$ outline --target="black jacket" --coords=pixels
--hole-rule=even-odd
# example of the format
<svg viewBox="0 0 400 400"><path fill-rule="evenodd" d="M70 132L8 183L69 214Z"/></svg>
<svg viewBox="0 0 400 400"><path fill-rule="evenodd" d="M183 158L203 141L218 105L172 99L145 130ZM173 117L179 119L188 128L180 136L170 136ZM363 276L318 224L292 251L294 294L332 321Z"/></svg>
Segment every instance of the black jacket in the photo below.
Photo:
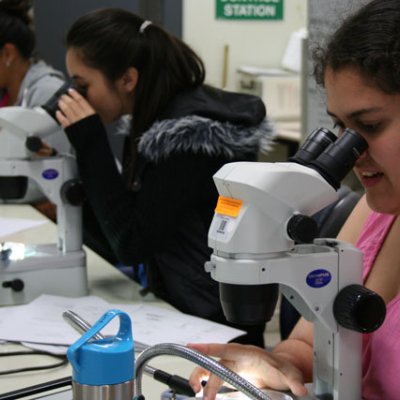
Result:
<svg viewBox="0 0 400 400"><path fill-rule="evenodd" d="M219 301L217 284L204 270L204 263L210 258L211 250L207 244L208 229L213 215L218 195L212 179L213 175L224 163L241 160L255 160L259 151L267 148L271 141L272 129L265 119L265 109L261 99L252 96L230 93L204 86L192 91L179 95L140 139L139 150L141 162L135 173L137 184L135 191L128 189L116 167L107 139L106 133L98 116L91 116L67 128L66 132L76 150L77 160L89 207L85 208L84 220L85 240L110 261L130 265L145 264L150 278L150 288L157 295L183 312L220 322L225 322Z"/></svg>

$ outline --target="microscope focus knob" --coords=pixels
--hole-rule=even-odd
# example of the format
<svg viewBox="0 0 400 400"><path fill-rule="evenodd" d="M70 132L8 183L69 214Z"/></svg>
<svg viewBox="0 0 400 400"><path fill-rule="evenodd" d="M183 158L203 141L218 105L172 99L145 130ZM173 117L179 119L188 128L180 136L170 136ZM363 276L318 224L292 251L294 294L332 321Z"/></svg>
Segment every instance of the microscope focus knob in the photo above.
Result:
<svg viewBox="0 0 400 400"><path fill-rule="evenodd" d="M290 238L294 240L297 243L312 243L314 239L318 236L318 226L316 221L311 217L305 215L299 214L294 214L289 220L287 224L287 232Z"/></svg>
<svg viewBox="0 0 400 400"><path fill-rule="evenodd" d="M63 201L74 206L78 206L82 204L85 198L85 196L82 184L80 181L74 179L65 182L62 186L60 190L61 190L61 197Z"/></svg>
<svg viewBox="0 0 400 400"><path fill-rule="evenodd" d="M34 136L28 136L26 139L25 144L26 148L32 152L36 153L37 152L43 147L43 143L40 137Z"/></svg>
<svg viewBox="0 0 400 400"><path fill-rule="evenodd" d="M386 306L383 299L376 293L360 285L354 284L342 289L337 295L334 301L333 310L334 316L337 322L342 326L349 329L363 333L373 332L380 327L384 320L386 315Z"/></svg>
<svg viewBox="0 0 400 400"><path fill-rule="evenodd" d="M26 139L25 144L26 148L32 152L35 153L39 151L44 148L45 148L45 146L41 138L36 136L28 136ZM53 156L55 156L59 153L53 148L51 148L51 153L48 155Z"/></svg>

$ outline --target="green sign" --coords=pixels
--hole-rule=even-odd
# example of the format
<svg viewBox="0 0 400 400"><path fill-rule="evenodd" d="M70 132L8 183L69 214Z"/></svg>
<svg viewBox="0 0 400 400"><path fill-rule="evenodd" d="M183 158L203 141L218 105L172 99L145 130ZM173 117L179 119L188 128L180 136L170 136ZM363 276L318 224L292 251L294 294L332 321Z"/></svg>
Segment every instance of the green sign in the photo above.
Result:
<svg viewBox="0 0 400 400"><path fill-rule="evenodd" d="M284 0L216 0L216 19L243 19L250 20L248 19L257 20L283 20L283 4Z"/></svg>

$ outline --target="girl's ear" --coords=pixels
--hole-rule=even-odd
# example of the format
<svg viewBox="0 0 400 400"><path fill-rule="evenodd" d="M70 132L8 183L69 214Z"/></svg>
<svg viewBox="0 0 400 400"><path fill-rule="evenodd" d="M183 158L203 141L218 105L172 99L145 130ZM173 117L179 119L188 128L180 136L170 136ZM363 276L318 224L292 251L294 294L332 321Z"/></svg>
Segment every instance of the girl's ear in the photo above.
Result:
<svg viewBox="0 0 400 400"><path fill-rule="evenodd" d="M122 76L121 80L121 84L124 89L127 93L132 93L136 87L138 80L139 76L138 71L137 69L133 67L129 67Z"/></svg>
<svg viewBox="0 0 400 400"><path fill-rule="evenodd" d="M2 48L2 54L4 61L5 62L7 66L11 66L18 55L18 51L15 45L11 43L6 43Z"/></svg>

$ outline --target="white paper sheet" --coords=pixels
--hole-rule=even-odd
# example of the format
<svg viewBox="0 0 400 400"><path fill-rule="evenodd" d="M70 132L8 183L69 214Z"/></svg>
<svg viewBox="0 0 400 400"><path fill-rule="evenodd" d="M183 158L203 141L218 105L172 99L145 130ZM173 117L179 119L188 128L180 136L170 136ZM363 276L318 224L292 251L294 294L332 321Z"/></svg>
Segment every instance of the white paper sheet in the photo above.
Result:
<svg viewBox="0 0 400 400"><path fill-rule="evenodd" d="M71 298L46 295L42 295L27 305L0 308L0 339L11 341L55 345L69 345L76 341L80 336L62 317L62 313L67 310L72 310L92 325L107 311L114 308L124 311L131 317L134 340L147 345L170 342L185 345L190 342L217 342L224 343L244 333L243 331L171 310L142 303L133 305L122 305L110 304L95 296L89 296L78 298ZM117 331L120 322L116 318L101 331L103 335L114 335Z"/></svg>
<svg viewBox="0 0 400 400"><path fill-rule="evenodd" d="M26 219L8 218L0 217L0 238L31 228L39 226L49 222L45 220L34 220Z"/></svg>

